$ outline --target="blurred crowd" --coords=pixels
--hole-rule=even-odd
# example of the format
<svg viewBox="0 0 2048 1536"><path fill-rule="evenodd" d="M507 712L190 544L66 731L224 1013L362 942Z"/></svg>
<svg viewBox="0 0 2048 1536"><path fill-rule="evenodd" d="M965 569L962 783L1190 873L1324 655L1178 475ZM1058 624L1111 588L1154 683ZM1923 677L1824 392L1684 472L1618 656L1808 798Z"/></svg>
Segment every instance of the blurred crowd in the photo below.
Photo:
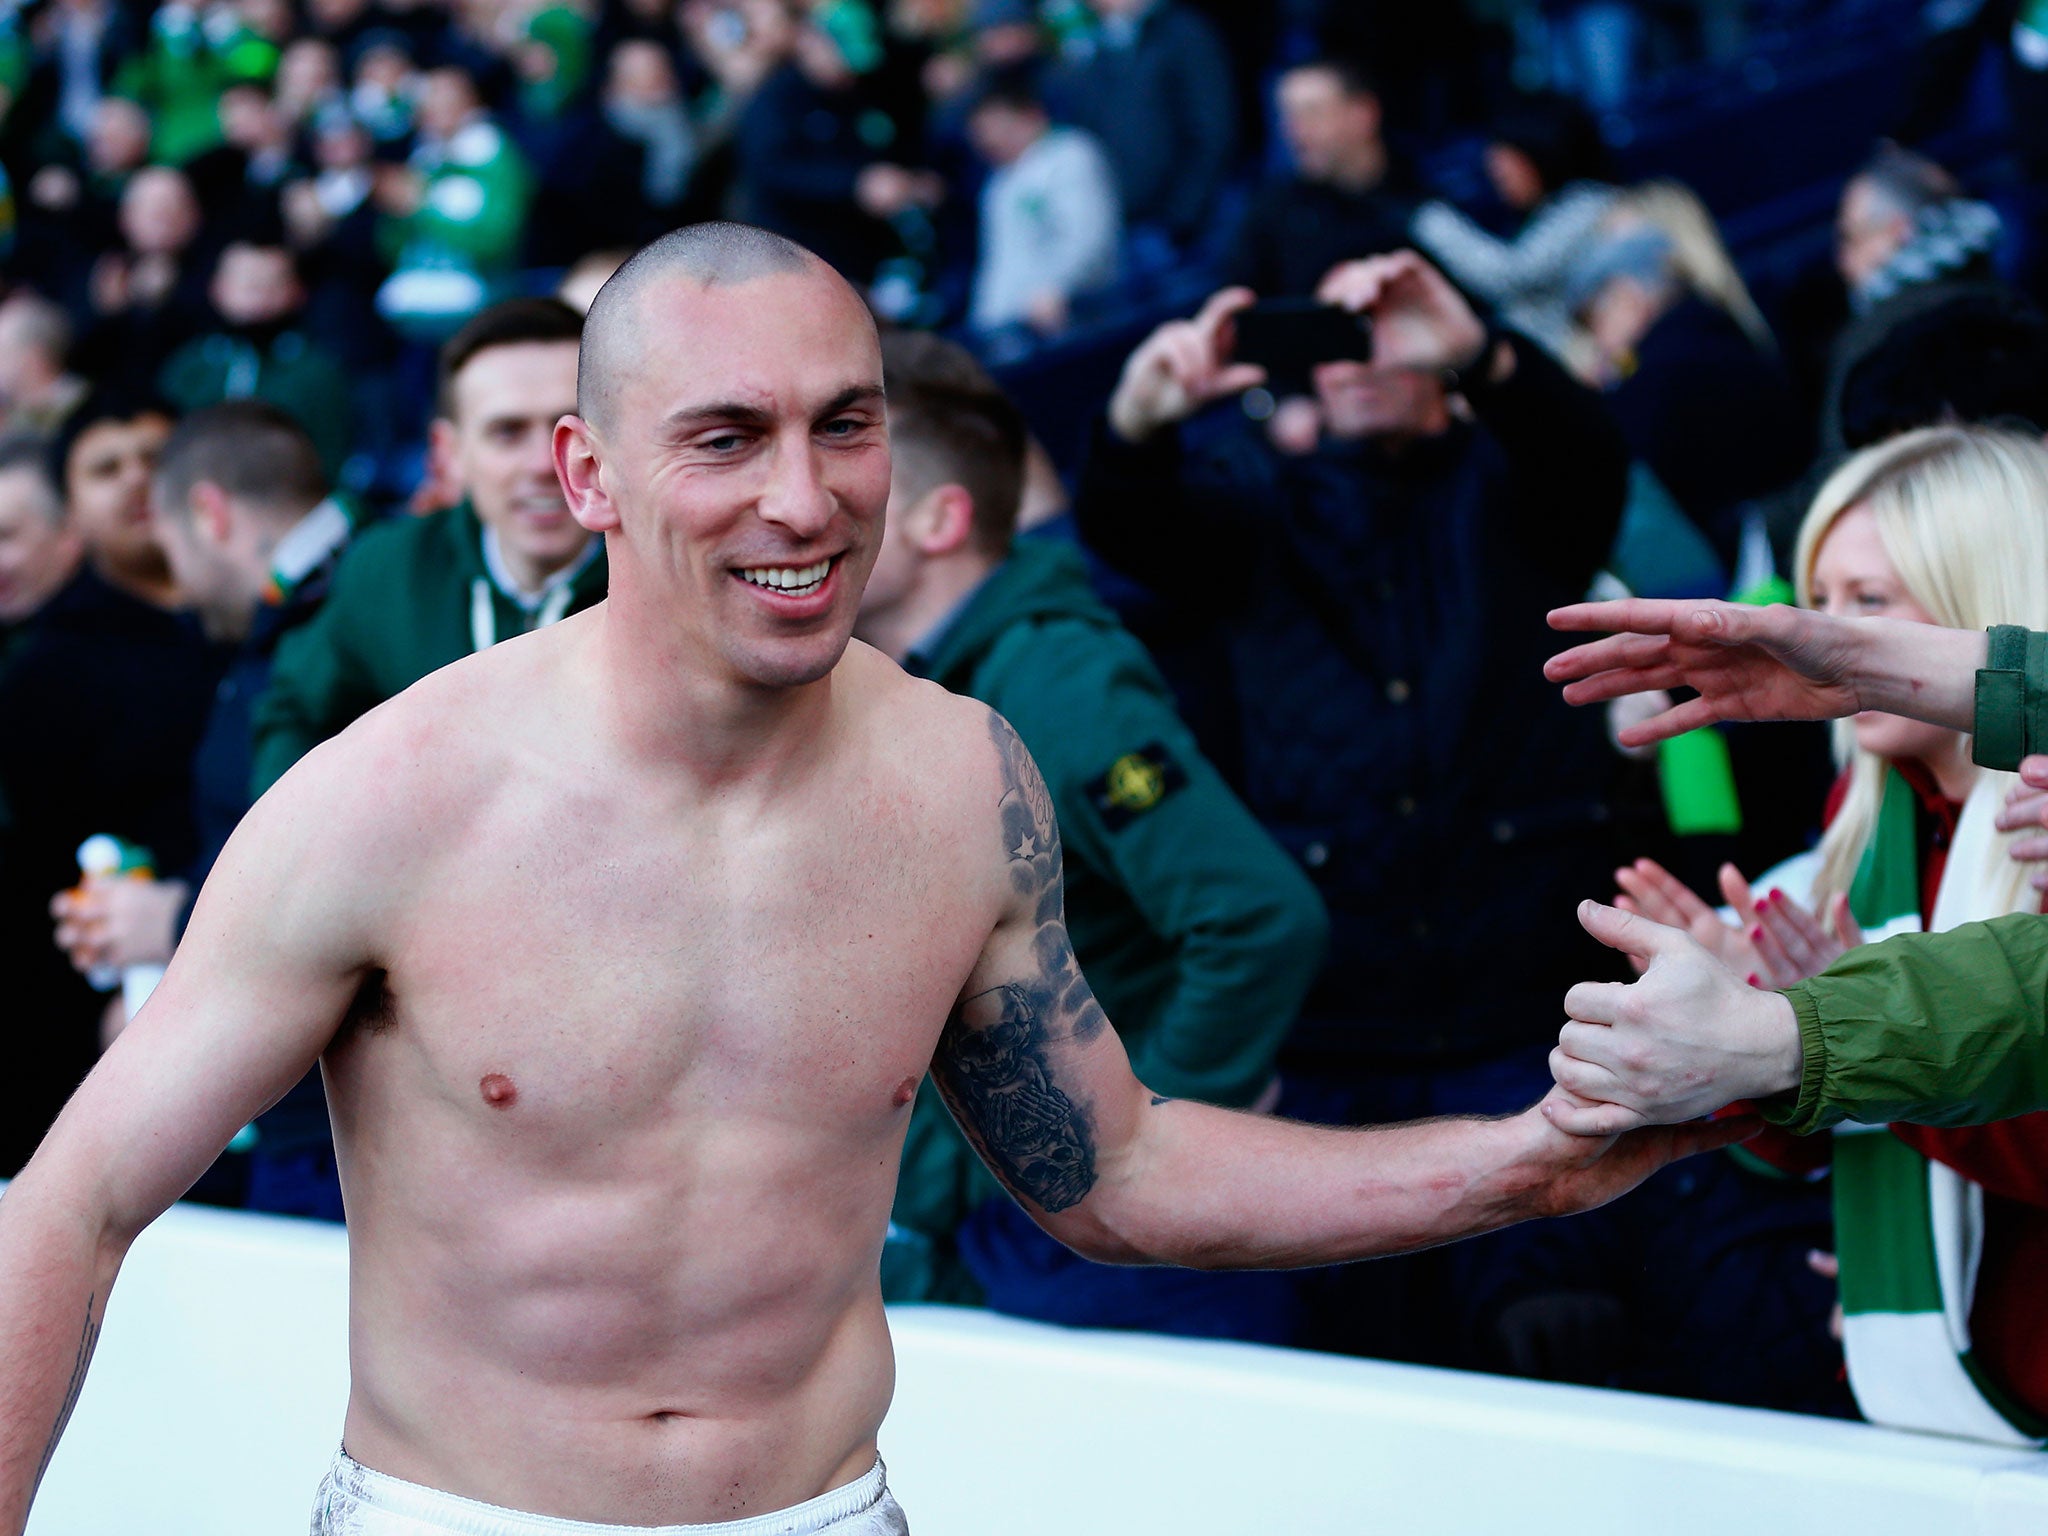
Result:
<svg viewBox="0 0 2048 1536"><path fill-rule="evenodd" d="M903 666L1000 708L1041 763L1066 841L1069 923L1080 961L1154 1091L1340 1125L1519 1110L1544 1093L1565 988L1617 965L1573 920L1588 895L1682 926L1760 986L1788 986L1882 933L2040 908L2044 848L1960 734L1871 714L1844 725L1706 728L1644 750L1619 735L1670 700L1574 711L1543 678L1548 611L1592 592L1795 602L1834 614L2048 629L2048 322L2030 289L2031 215L1976 192L1916 135L1837 165L1812 267L1760 304L1702 198L1673 177L1621 173L1612 115L1676 61L1733 62L1764 23L1826 28L1844 4L1541 2L1406 7L1073 0L39 0L0 18L0 962L10 1063L0 1075L0 1175L25 1162L70 1089L141 1005L237 820L301 756L434 669L603 599L605 552L566 512L549 449L554 421L574 410L581 313L625 255L678 223L731 217L802 241L862 288L883 327L895 463L887 533L859 633ZM926 1087L914 1113L883 1272L890 1298L986 1304L1020 1316L1325 1348L2027 1439L2048 1407L2048 1318L2030 1282L2048 1234L2048 1141L1902 1128L1849 1150L1790 1135L1675 1166L1609 1209L1421 1255L1311 1274L1216 1275L1103 1267L1066 1252L999 1192ZM1965 1295L1979 1404L1913 1421L1913 1360L1843 1324L1839 1300L1880 1290L1888 1222L1938 1223L1869 1194L1935 1165L1973 1193L1979 1263ZM341 1220L345 1207L317 1073L246 1130L195 1193L224 1204ZM1256 317L1317 307L1366 321L1356 353L1239 355ZM2048 65L2048 37L2009 4L1993 44L2011 70ZM2025 165L2032 97L2013 89L2007 128ZM1431 177L1464 142L1476 176Z"/></svg>

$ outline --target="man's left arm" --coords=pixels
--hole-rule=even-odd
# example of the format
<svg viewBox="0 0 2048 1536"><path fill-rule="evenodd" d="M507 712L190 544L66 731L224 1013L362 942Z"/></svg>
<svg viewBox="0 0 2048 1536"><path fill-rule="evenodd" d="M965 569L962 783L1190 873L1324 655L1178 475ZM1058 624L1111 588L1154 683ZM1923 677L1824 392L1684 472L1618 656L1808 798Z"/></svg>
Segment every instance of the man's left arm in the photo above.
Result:
<svg viewBox="0 0 2048 1536"><path fill-rule="evenodd" d="M1005 882L1001 915L942 1034L933 1062L934 1078L970 1141L1020 1203L1047 1231L1087 1257L1113 1263L1168 1263L1211 1268L1298 1267L1414 1250L1539 1216L1587 1209L1613 1198L1677 1156L1726 1144L1748 1129L1739 1125L1659 1127L1616 1138L1570 1138L1533 1110L1502 1119L1449 1119L1361 1131L1313 1127L1153 1095L1132 1073L1124 1050L1076 964L1064 925L1059 835L1049 793L1008 722L992 714L997 812L989 828L991 878Z"/></svg>

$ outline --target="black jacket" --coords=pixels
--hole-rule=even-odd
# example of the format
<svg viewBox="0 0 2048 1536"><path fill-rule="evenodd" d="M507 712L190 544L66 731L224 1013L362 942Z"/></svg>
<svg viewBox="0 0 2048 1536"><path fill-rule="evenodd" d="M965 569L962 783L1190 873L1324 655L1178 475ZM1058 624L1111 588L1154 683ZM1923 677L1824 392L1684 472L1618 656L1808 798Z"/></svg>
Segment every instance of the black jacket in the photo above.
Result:
<svg viewBox="0 0 2048 1536"><path fill-rule="evenodd" d="M1204 743L1260 819L1318 883L1333 919L1329 958L1285 1057L1297 1065L1347 1071L1384 1062L1444 1062L1533 1044L1554 1033L1564 988L1605 968L1574 922L1576 900L1604 892L1610 879L1605 790L1614 767L1598 711L1571 711L1540 672L1555 645L1544 612L1581 596L1610 546L1625 500L1628 454L1604 406L1531 345L1518 342L1515 374L1482 398L1479 426L1460 426L1393 457L1369 445L1340 446L1290 460L1244 430L1195 455L1171 431L1135 448L1101 427L1075 503L1083 536L1108 562L1211 631L1233 715L1190 711L1227 739Z"/></svg>

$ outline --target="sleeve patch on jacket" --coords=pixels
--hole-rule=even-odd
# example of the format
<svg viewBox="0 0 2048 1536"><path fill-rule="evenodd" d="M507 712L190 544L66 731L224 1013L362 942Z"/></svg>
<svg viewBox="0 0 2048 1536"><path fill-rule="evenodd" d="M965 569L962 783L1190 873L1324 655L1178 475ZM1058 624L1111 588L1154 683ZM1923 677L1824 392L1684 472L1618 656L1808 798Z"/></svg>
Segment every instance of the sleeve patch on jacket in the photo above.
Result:
<svg viewBox="0 0 2048 1536"><path fill-rule="evenodd" d="M1152 809L1186 783L1186 774L1162 743L1154 742L1118 758L1091 790L1091 798L1107 830L1115 832Z"/></svg>

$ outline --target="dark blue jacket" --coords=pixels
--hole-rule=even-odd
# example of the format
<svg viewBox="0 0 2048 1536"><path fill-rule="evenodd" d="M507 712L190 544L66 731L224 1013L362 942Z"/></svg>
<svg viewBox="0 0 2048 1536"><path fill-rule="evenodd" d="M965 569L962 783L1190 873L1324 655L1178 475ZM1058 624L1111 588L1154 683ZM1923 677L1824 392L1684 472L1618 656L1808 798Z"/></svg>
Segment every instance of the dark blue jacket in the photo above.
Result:
<svg viewBox="0 0 2048 1536"><path fill-rule="evenodd" d="M1200 453L1169 431L1135 447L1100 427L1075 507L1085 541L1212 641L1214 683L1231 709L1189 708L1210 752L1259 818L1315 879L1333 919L1329 958L1282 1063L1345 1072L1375 1063L1449 1062L1533 1044L1555 1034L1564 989L1607 968L1575 924L1574 903L1611 885L1606 789L1615 770L1599 711L1572 711L1540 672L1555 644L1544 613L1583 594L1609 548L1624 504L1628 455L1604 407L1531 345L1518 341L1515 373L1476 400L1480 420L1393 455L1360 443L1288 459L1252 430L1231 431Z"/></svg>

